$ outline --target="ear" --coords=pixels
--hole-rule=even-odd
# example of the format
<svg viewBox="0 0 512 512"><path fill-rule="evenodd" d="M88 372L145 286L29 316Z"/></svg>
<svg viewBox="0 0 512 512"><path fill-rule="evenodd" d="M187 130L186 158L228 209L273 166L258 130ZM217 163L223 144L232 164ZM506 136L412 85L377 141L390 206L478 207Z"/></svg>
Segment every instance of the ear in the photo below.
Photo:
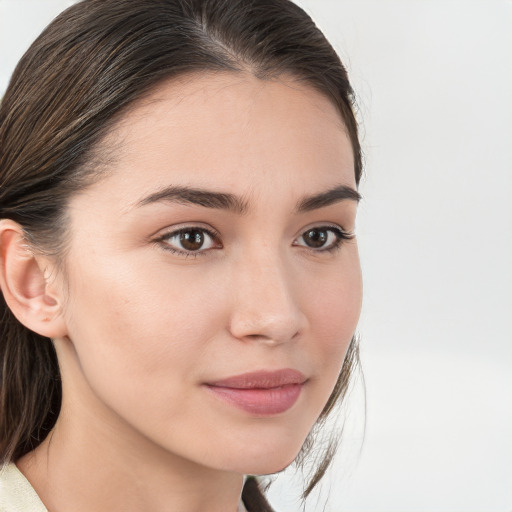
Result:
<svg viewBox="0 0 512 512"><path fill-rule="evenodd" d="M0 287L8 306L17 319L27 328L45 337L54 338L63 337L68 333L62 314L62 298L55 281L55 269L47 258L33 253L27 243L21 226L12 220L4 219L0 221Z"/></svg>

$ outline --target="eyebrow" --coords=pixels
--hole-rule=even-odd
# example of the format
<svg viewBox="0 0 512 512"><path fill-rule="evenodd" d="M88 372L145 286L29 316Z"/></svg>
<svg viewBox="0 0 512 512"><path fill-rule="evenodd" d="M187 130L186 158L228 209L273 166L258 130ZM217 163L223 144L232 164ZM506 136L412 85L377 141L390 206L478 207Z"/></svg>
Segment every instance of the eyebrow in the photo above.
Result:
<svg viewBox="0 0 512 512"><path fill-rule="evenodd" d="M232 211L239 214L245 213L248 209L248 203L244 200L230 193L216 192L202 189L179 186L170 186L153 193L144 198L138 202L137 206L142 206L153 203L160 202L173 202L183 204L189 204L201 206L206 208L221 209Z"/></svg>
<svg viewBox="0 0 512 512"><path fill-rule="evenodd" d="M322 192L311 196L307 196L297 202L296 211L300 213L306 212L322 208L344 200L351 200L359 202L362 198L358 191L346 185L339 185L325 192Z"/></svg>
<svg viewBox="0 0 512 512"><path fill-rule="evenodd" d="M247 212L249 208L248 202L242 198L230 193L217 192L208 190L183 186L169 186L150 194L139 201L136 206L139 207L153 203L166 202L195 205L207 208L228 210L238 214L243 214ZM359 202L362 196L354 189L345 185L339 185L327 191L313 195L304 197L297 202L295 209L297 213L302 213L322 208L347 199Z"/></svg>

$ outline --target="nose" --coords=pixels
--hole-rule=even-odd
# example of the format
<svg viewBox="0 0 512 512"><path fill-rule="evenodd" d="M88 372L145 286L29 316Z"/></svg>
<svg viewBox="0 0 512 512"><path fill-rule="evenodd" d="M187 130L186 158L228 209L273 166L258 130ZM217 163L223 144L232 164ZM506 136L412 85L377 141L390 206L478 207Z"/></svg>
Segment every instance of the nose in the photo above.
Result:
<svg viewBox="0 0 512 512"><path fill-rule="evenodd" d="M300 306L296 283L293 272L280 258L267 256L262 258L254 257L238 266L233 277L233 303L229 327L232 336L240 340L255 340L270 345L278 345L295 339L304 329L306 325L306 317Z"/></svg>

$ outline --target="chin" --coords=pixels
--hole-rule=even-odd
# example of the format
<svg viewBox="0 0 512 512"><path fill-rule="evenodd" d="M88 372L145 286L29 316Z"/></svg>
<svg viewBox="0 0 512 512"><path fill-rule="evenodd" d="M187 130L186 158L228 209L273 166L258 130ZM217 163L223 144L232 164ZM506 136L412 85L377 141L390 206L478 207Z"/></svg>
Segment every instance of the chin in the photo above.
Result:
<svg viewBox="0 0 512 512"><path fill-rule="evenodd" d="M277 461L273 464L269 464L268 461L260 464L252 464L242 473L249 475L270 475L279 473L283 471L291 465L295 459L295 456L292 459L285 462L281 461Z"/></svg>
<svg viewBox="0 0 512 512"><path fill-rule="evenodd" d="M266 475L278 473L286 469L294 461L301 449L302 443L291 447L288 443L284 443L280 446L276 447L268 447L258 446L258 442L255 442L251 449L243 451L243 460L237 461L232 460L231 469L243 474L260 475Z"/></svg>

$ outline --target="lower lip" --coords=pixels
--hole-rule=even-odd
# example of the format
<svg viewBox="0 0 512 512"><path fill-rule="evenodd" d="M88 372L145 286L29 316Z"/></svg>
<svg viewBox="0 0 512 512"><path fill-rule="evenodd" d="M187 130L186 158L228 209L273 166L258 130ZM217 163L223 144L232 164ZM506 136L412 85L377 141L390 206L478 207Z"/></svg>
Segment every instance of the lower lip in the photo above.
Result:
<svg viewBox="0 0 512 512"><path fill-rule="evenodd" d="M218 397L236 407L254 415L267 416L283 413L292 407L298 399L302 390L303 384L290 384L279 387L265 389L259 388L235 388L211 386L206 386L210 391Z"/></svg>

